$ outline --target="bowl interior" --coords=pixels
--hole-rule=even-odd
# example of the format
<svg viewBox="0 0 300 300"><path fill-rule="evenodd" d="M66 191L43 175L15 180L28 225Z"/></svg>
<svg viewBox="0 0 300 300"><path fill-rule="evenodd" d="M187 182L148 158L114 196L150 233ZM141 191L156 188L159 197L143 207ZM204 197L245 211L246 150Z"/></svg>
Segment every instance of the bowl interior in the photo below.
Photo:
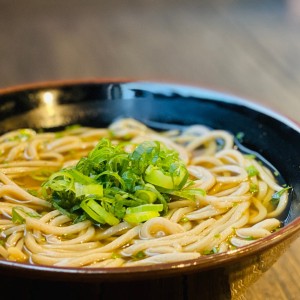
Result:
<svg viewBox="0 0 300 300"><path fill-rule="evenodd" d="M233 96L204 89L177 85L146 82L88 82L76 84L64 83L34 86L4 92L0 93L0 132L26 127L49 130L57 130L71 124L80 124L86 126L102 127L107 125L117 118L124 117L130 117L135 118L155 129L161 130L175 128L195 124L202 124L215 129L226 129L236 136L243 132L242 146L258 153L276 169L281 175L280 179L293 188L290 198L290 204L282 217L283 223L288 224L300 216L300 137L299 128L289 120L260 106Z"/></svg>

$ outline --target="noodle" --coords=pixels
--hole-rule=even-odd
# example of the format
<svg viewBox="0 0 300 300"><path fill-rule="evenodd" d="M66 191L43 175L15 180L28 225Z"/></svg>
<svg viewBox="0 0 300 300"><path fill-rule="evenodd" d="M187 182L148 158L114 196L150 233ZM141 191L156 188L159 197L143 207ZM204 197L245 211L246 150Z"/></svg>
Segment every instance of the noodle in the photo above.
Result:
<svg viewBox="0 0 300 300"><path fill-rule="evenodd" d="M173 262L197 258L205 255L223 252L250 244L259 239L269 235L282 225L278 219L286 207L288 200L288 188L283 188L276 180L272 173L254 157L242 153L234 145L234 139L230 133L220 130L208 130L205 126L193 125L182 131L157 132L132 119L122 119L111 124L109 128L100 129L81 127L72 127L57 133L39 133L30 129L22 129L9 132L0 137L0 258L13 261L63 267L74 267L103 268L146 265ZM88 219L75 223L66 215L52 206L50 202L41 194L41 185L52 174L63 168L76 165L80 158L86 156L102 138L111 139L114 146L126 140L126 147L131 151L138 144L144 141L157 141L178 152L179 156L186 165L194 189L202 189L204 194L195 194L194 199L174 197L168 203L168 214L150 219L137 225L123 221L114 225L97 225Z"/></svg>

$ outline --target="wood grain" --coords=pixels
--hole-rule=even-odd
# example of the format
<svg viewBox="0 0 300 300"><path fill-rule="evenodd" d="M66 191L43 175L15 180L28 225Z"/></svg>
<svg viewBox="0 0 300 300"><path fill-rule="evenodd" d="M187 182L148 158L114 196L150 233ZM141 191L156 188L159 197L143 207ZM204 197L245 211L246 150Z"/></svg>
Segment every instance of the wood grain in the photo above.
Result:
<svg viewBox="0 0 300 300"><path fill-rule="evenodd" d="M300 123L300 37L300 23L292 1L259 1L255 0L231 1L184 1L179 0L123 1L119 0L103 1L94 0L50 1L30 0L26 1L0 0L0 88L30 82L63 79L106 77L122 77L178 81L211 87L247 97L263 104L295 120ZM279 261L256 283L247 292L244 299L299 299L300 287L299 277L300 273L300 243L298 239Z"/></svg>

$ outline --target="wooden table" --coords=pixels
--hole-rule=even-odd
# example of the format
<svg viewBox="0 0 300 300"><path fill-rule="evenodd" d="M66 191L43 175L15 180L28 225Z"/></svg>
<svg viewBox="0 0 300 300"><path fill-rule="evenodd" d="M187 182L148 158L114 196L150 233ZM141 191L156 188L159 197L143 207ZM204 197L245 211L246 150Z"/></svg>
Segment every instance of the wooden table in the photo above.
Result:
<svg viewBox="0 0 300 300"><path fill-rule="evenodd" d="M295 120L300 123L300 10L297 0L283 1L276 0L264 1L253 0L235 1L188 1L180 0L124 1L74 0L68 1L38 0L16 1L0 0L0 88L30 82L62 79L108 77L118 77L169 80L211 87L226 91L253 99ZM284 256L247 291L245 299L257 300L266 299L300 299L300 240L297 240Z"/></svg>

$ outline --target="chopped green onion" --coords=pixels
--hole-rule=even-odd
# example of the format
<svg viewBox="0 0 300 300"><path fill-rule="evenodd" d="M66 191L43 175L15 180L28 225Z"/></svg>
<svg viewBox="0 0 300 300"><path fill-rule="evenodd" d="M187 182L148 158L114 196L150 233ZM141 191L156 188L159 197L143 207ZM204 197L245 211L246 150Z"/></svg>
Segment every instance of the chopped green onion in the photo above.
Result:
<svg viewBox="0 0 300 300"><path fill-rule="evenodd" d="M75 193L76 197L86 196L90 196L92 195L98 197L102 197L103 195L103 189L102 185L96 184L83 185L79 183L75 182Z"/></svg>
<svg viewBox="0 0 300 300"><path fill-rule="evenodd" d="M245 136L244 132L238 132L236 135L236 139L240 142L242 142Z"/></svg>
<svg viewBox="0 0 300 300"><path fill-rule="evenodd" d="M147 190L137 190L135 193L135 195L136 197L146 201L149 203L154 203L156 201L157 197L157 196L154 192Z"/></svg>
<svg viewBox="0 0 300 300"><path fill-rule="evenodd" d="M185 223L189 222L190 220L186 217L184 217L180 219L180 222Z"/></svg>
<svg viewBox="0 0 300 300"><path fill-rule="evenodd" d="M128 207L126 210L126 214L132 214L141 212L154 211L159 212L163 210L163 205L161 204L146 204L142 205L133 207Z"/></svg>
<svg viewBox="0 0 300 300"><path fill-rule="evenodd" d="M176 151L168 149L162 143L154 141L144 142L138 145L132 153L126 153L122 144L114 146L110 140L104 138L100 140L96 146L87 156L80 159L76 166L61 170L53 174L42 186L42 195L51 202L53 206L76 222L89 218L96 223L113 225L123 220L133 223L140 223L154 217L166 214L168 210L168 203L171 199L172 195L188 199L192 199L206 194L202 190L192 189L188 179L189 174L183 162L179 159L179 155Z"/></svg>
<svg viewBox="0 0 300 300"><path fill-rule="evenodd" d="M12 220L14 224L24 224L25 222L25 218L19 213L18 213L17 209L19 208L13 207L12 210Z"/></svg>
<svg viewBox="0 0 300 300"><path fill-rule="evenodd" d="M206 195L206 191L202 189L185 189L187 188L177 191L170 191L170 194L175 196L191 200L195 201L197 196L199 197L203 197Z"/></svg>
<svg viewBox="0 0 300 300"><path fill-rule="evenodd" d="M24 224L25 222L25 217L28 216L34 218L39 218L41 217L38 213L34 212L26 212L23 207L13 207L12 210L12 219L13 223L18 224Z"/></svg>
<svg viewBox="0 0 300 300"><path fill-rule="evenodd" d="M176 175L168 174L167 174L159 168L151 165L146 169L144 177L145 181L146 181L156 186L171 190L174 189L178 189L182 188L185 183L186 183L188 175L188 173L185 167L181 166L177 169Z"/></svg>
<svg viewBox="0 0 300 300"><path fill-rule="evenodd" d="M137 252L137 253L133 255L133 259L135 260L139 260L142 259L146 257L146 254L142 251L141 251Z"/></svg>
<svg viewBox="0 0 300 300"><path fill-rule="evenodd" d="M155 211L147 211L143 212L129 214L126 214L124 217L124 221L125 221L131 224L138 224L159 216L159 212Z"/></svg>
<svg viewBox="0 0 300 300"><path fill-rule="evenodd" d="M290 189L292 188L288 186L289 187L286 187L277 192L275 192L272 196L271 200L270 200L273 206L277 206L279 202L282 195Z"/></svg>
<svg viewBox="0 0 300 300"><path fill-rule="evenodd" d="M250 166L246 168L246 170L248 174L249 177L251 177L259 175L259 172L254 165L250 165Z"/></svg>
<svg viewBox="0 0 300 300"><path fill-rule="evenodd" d="M87 214L90 217L94 220L102 224L106 223L110 225L115 225L119 223L119 220L112 214L108 212L100 205L95 201L95 200L91 199L86 201L82 201L80 205L81 207Z"/></svg>
<svg viewBox="0 0 300 300"><path fill-rule="evenodd" d="M255 194L257 194L259 190L259 189L258 185L254 183L250 183L250 190L249 188L250 193Z"/></svg>

